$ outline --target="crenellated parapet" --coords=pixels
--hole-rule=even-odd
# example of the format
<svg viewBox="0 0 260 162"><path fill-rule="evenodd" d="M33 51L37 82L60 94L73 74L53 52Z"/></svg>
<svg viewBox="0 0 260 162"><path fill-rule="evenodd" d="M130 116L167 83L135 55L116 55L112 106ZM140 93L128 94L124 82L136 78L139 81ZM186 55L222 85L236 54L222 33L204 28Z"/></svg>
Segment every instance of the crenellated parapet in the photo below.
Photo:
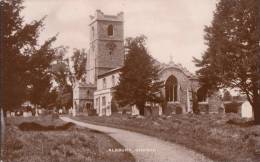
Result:
<svg viewBox="0 0 260 162"><path fill-rule="evenodd" d="M100 10L96 10L94 17L93 15L90 15L91 23L89 24L93 24L92 23L98 20L103 21L108 21L123 22L124 20L124 13L122 12L120 12L115 15L109 15L105 14Z"/></svg>

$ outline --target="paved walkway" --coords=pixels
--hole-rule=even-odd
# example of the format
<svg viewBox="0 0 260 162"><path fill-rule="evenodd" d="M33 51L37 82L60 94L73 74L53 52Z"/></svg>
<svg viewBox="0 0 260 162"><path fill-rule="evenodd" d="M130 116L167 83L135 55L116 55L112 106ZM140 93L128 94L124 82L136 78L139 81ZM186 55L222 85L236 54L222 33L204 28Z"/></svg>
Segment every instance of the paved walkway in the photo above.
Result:
<svg viewBox="0 0 260 162"><path fill-rule="evenodd" d="M172 143L161 140L157 138L133 132L115 128L110 127L102 126L86 123L73 120L67 117L59 117L63 120L67 122L72 122L80 126L85 127L96 130L106 133L116 140L125 147L125 149L131 152L138 162L195 162L209 162L213 161L200 154L195 152L182 146ZM122 150L109 150L112 151L124 151Z"/></svg>

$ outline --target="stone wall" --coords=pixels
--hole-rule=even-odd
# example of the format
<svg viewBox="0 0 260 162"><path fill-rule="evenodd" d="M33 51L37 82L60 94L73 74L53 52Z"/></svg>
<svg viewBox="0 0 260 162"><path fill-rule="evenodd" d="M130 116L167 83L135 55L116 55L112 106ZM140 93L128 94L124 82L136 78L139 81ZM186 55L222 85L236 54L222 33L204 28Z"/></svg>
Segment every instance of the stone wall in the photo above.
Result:
<svg viewBox="0 0 260 162"><path fill-rule="evenodd" d="M168 78L172 75L175 77L176 77L178 84L178 100L179 104L181 104L183 108L183 112L187 112L188 110L188 106L191 110L191 92L192 85L194 81L191 81L187 75L185 75L185 73L179 69L172 67L165 69L161 71L159 76L160 78L160 80L164 81L164 84ZM162 88L161 90L164 97L165 97L165 88ZM187 99L189 99L190 100L188 103ZM190 107L188 105L189 103ZM188 96L189 94L189 98Z"/></svg>

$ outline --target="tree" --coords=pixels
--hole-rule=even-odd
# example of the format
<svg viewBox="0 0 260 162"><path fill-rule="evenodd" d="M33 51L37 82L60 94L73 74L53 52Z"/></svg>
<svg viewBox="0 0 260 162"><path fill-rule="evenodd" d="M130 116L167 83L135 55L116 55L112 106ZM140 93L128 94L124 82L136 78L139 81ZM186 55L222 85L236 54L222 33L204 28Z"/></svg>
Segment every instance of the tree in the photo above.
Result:
<svg viewBox="0 0 260 162"><path fill-rule="evenodd" d="M51 43L56 39L55 37L47 41L42 45L40 49L33 51L33 53L30 57L28 61L28 69L26 72L29 77L28 78L27 85L29 85L30 86L29 91L29 99L33 104L43 106L41 107L46 106L46 102L45 98L48 98L49 95L53 95L51 93L52 84L51 83L51 77L52 79L50 65L53 60L55 56L56 50L52 48L51 47Z"/></svg>
<svg viewBox="0 0 260 162"><path fill-rule="evenodd" d="M128 51L126 58L125 63L121 70L120 79L120 83L115 89L115 97L121 106L130 105L136 105L140 111L140 115L144 115L144 108L146 102L161 102L161 97L159 96L160 92L160 88L162 87L162 82L158 82L158 75L159 69L154 63L155 60L149 55L145 44L146 36L138 36L140 37L126 39L126 47Z"/></svg>
<svg viewBox="0 0 260 162"><path fill-rule="evenodd" d="M73 70L74 70L73 74L74 74L73 76L74 80L79 80L84 79L83 77L86 72L87 55L86 51L84 50L86 49L74 49L73 56L71 57L73 64Z"/></svg>
<svg viewBox="0 0 260 162"><path fill-rule="evenodd" d="M68 47L64 47L62 46L58 49L56 61L57 63L52 66L52 72L54 80L58 83L58 93L57 100L56 100L59 107L63 106L67 107L71 107L72 105L72 90L75 83L77 81L84 79L84 75L86 72L86 60L87 62L86 55L87 55L85 49L74 49L73 54L72 58L71 56L72 65L70 66L69 62L69 58L64 58L68 51Z"/></svg>
<svg viewBox="0 0 260 162"><path fill-rule="evenodd" d="M254 111L254 119L257 124L260 124L260 108L259 103L260 99L259 84L259 53L260 49L259 44L260 39L259 12L260 2L256 0L220 0L217 6L211 26L205 26L205 36L206 44L208 47L203 55L201 60L194 58L195 65L200 68L197 73L202 84L210 90L214 90L222 88L238 88L242 93L246 94L248 100L252 106Z"/></svg>
<svg viewBox="0 0 260 162"><path fill-rule="evenodd" d="M40 29L44 26L43 25L44 18L40 20L29 23L24 23L23 17L21 16L21 12L24 7L22 5L23 0L0 0L0 24L1 30L0 36L1 54L0 52L1 60L0 68L1 70L1 79L0 77L1 85L1 97L0 106L6 110L15 108L19 106L26 98L27 93L30 80L34 80L31 77L38 73L32 73L30 64L32 60L32 54L41 55L41 56L49 52L51 43L55 41L56 37L54 37L44 43L42 46L38 44L38 38L40 33ZM35 67L41 69L42 64Z"/></svg>

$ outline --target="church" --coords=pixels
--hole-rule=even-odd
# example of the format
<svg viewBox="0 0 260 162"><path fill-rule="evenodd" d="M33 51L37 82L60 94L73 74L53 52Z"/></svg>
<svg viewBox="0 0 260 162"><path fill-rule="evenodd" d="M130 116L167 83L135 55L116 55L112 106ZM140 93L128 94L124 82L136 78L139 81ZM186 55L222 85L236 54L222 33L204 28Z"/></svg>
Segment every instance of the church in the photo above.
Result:
<svg viewBox="0 0 260 162"><path fill-rule="evenodd" d="M94 16L90 16L89 30L90 34L89 48L87 56L86 78L84 82L80 81L73 87L73 107L79 112L87 112L91 109L100 116L104 115L108 116L112 114L113 104L113 87L119 84L120 69L124 64L125 57L124 42L124 14L121 12L115 15L107 15L97 9ZM199 106L203 111L217 113L221 105L220 97L218 94L207 96L200 87L197 77L180 64L176 64L171 60L168 64L157 62L157 63L162 69L159 73L160 80L164 82L164 86L161 90L166 102L165 108L159 107L164 110L162 112L167 114L174 113L187 113L192 112L192 103L193 101L192 92L196 92L198 95Z"/></svg>

